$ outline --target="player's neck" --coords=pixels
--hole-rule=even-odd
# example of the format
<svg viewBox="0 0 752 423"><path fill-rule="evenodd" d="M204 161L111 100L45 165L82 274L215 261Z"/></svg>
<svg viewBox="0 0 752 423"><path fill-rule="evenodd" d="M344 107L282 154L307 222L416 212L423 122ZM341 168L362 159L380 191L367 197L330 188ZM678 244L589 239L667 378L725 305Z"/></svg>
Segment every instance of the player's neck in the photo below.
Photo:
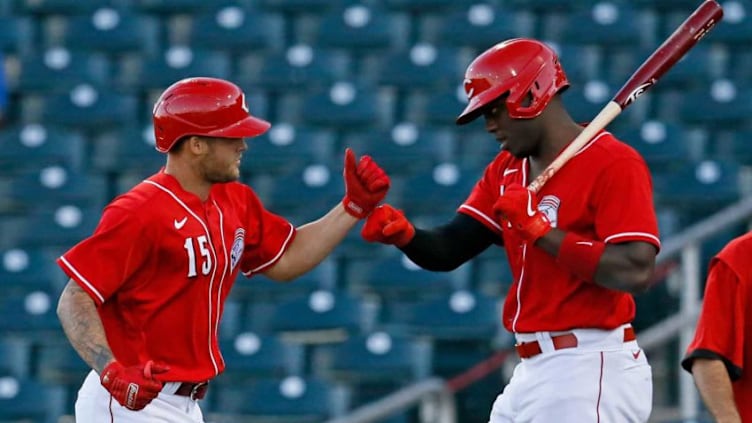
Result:
<svg viewBox="0 0 752 423"><path fill-rule="evenodd" d="M204 203L208 198L212 183L208 182L204 177L197 172L197 168L182 160L170 160L169 155L165 167L164 172L174 177L179 183L182 189L195 195Z"/></svg>
<svg viewBox="0 0 752 423"><path fill-rule="evenodd" d="M542 140L539 144L539 149L538 154L529 157L530 169L530 177L535 179L560 153L584 128L571 120L561 120L549 125L545 128L542 136Z"/></svg>

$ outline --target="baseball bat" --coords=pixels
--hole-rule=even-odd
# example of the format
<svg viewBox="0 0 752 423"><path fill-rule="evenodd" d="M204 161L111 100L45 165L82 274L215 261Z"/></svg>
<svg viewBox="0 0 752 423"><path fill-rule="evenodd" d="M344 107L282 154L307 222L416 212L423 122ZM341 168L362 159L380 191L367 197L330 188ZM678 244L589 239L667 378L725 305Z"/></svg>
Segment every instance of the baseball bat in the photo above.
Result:
<svg viewBox="0 0 752 423"><path fill-rule="evenodd" d="M679 60L723 18L723 11L720 5L714 0L706 0L651 54L629 78L625 84L585 128L555 159L546 169L529 184L528 189L537 193L545 183L602 129L603 129L625 109L657 82L657 80Z"/></svg>

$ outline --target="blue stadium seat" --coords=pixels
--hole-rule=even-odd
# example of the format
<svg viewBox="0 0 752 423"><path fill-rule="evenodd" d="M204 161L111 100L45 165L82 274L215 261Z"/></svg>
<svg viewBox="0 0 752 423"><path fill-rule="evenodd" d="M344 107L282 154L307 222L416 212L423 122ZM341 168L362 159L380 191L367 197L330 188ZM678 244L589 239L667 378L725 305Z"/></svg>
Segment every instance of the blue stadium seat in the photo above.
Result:
<svg viewBox="0 0 752 423"><path fill-rule="evenodd" d="M454 156L457 143L455 132L449 128L437 126L417 125L411 122L400 122L388 129L363 132L354 132L346 135L342 143L352 148L359 154L369 154L390 176L398 176L411 175L430 171L435 165L451 160Z"/></svg>
<svg viewBox="0 0 752 423"><path fill-rule="evenodd" d="M33 342L51 341L55 339L64 341L64 335L55 311L57 300L57 294L40 291L35 291L26 294L18 295L8 295L0 298L0 333L22 337Z"/></svg>
<svg viewBox="0 0 752 423"><path fill-rule="evenodd" d="M561 37L562 42L575 44L599 46L607 52L616 48L634 48L635 43L639 43L644 33L650 33L650 29L641 23L636 12L630 6L628 2L602 1L576 11L568 15Z"/></svg>
<svg viewBox="0 0 752 423"><path fill-rule="evenodd" d="M414 122L420 124L442 126L455 128L455 121L457 117L467 105L467 97L460 80L457 80L455 85L449 85L441 88L433 90L429 93L419 92L412 92L407 95L405 102L405 115L396 117L399 119Z"/></svg>
<svg viewBox="0 0 752 423"><path fill-rule="evenodd" d="M445 15L441 20L438 32L438 41L443 45L474 48L479 53L503 40L518 37L521 32L520 26L512 10L485 2L468 2L466 6Z"/></svg>
<svg viewBox="0 0 752 423"><path fill-rule="evenodd" d="M637 7L651 9L660 13L680 12L689 13L697 7L698 3L696 0L662 0L657 2L653 0L633 0Z"/></svg>
<svg viewBox="0 0 752 423"><path fill-rule="evenodd" d="M224 386L217 390L217 408L225 417L220 416L215 419L219 423L226 422L249 421L289 423L315 423L322 422L331 417L336 406L335 389L330 383L324 380L311 377L289 376L284 378L276 378L264 379L254 382L232 386Z"/></svg>
<svg viewBox="0 0 752 423"><path fill-rule="evenodd" d="M63 167L54 165L40 170L34 170L22 173L9 182L7 192L3 192L3 197L10 207L25 213L52 208L60 204L69 204L84 208L102 208L108 199L107 188L107 182L103 176L79 173Z"/></svg>
<svg viewBox="0 0 752 423"><path fill-rule="evenodd" d="M734 160L743 165L747 165L752 164L752 146L749 141L752 137L752 130L748 129L739 129L741 130L714 131L713 136L709 143L715 147L711 150L713 157L718 157L722 159L729 159Z"/></svg>
<svg viewBox="0 0 752 423"><path fill-rule="evenodd" d="M402 90L430 89L456 83L464 73L464 63L461 62L458 50L428 43L417 43L409 48L379 55L377 62L374 67L375 71L375 81L380 86L392 87Z"/></svg>
<svg viewBox="0 0 752 423"><path fill-rule="evenodd" d="M284 122L275 122L267 133L247 140L248 148L241 162L241 170L252 175L265 174L286 174L303 169L306 164L323 161L335 154L333 150L337 141L331 131L307 127L303 125L294 125Z"/></svg>
<svg viewBox="0 0 752 423"><path fill-rule="evenodd" d="M138 10L152 14L163 15L183 14L199 12L205 9L210 5L208 2L200 0L134 0L135 6Z"/></svg>
<svg viewBox="0 0 752 423"><path fill-rule="evenodd" d="M46 46L65 46L72 50L81 50L96 51L112 55L127 53L148 53L156 50L158 35L158 21L154 18L125 9L120 9L108 7L101 7L87 15L72 16L65 20L65 24L60 33L48 32L44 33Z"/></svg>
<svg viewBox="0 0 752 423"><path fill-rule="evenodd" d="M275 302L293 299L309 294L317 290L333 288L334 282L326 274L327 272L323 270L326 266L326 261L320 264L321 268L317 268L308 273L288 282L278 282L271 279L262 274L256 274L249 278L240 273L231 293L232 298L239 300L245 303L266 302Z"/></svg>
<svg viewBox="0 0 752 423"><path fill-rule="evenodd" d="M1 222L0 227L3 231L2 248L9 248L13 247L22 248L44 247L59 248L71 247L92 233L101 215L101 208L83 209L73 205L61 205L52 209L41 210L25 216ZM43 232L38 228L44 228Z"/></svg>
<svg viewBox="0 0 752 423"><path fill-rule="evenodd" d="M472 260L473 275L472 278L472 285L473 289L487 296L497 298L502 298L508 294L508 289L514 281L504 249L497 246L492 245Z"/></svg>
<svg viewBox="0 0 752 423"><path fill-rule="evenodd" d="M38 354L36 358L36 366L35 376L41 383L54 384L64 386L69 390L69 394L75 395L82 382L91 369L83 360L67 340L60 342L46 342L41 344L38 349Z"/></svg>
<svg viewBox="0 0 752 423"><path fill-rule="evenodd" d="M724 79L715 80L709 87L701 87L684 92L680 95L682 100L679 106L681 119L687 123L695 125L701 125L709 129L727 129L744 124L752 114L752 104L749 100L752 90L748 84Z"/></svg>
<svg viewBox="0 0 752 423"><path fill-rule="evenodd" d="M98 171L104 172L121 173L141 169L149 173L155 173L164 165L165 156L156 150L153 128L149 126L143 127L131 124L115 130L102 133L95 137L90 158L92 167Z"/></svg>
<svg viewBox="0 0 752 423"><path fill-rule="evenodd" d="M590 46L572 43L559 43L548 41L547 44L556 52L569 80L571 85L578 86L583 84L590 80L601 78L604 76L605 69L604 68L606 64L602 63L601 57L597 50Z"/></svg>
<svg viewBox="0 0 752 423"><path fill-rule="evenodd" d="M350 273L347 284L350 291L359 293L359 295L376 295L384 301L405 300L415 300L445 295L451 291L455 283L452 274L444 272L431 272L420 268L402 254L393 255L380 259L371 258L368 270L360 269L359 274Z"/></svg>
<svg viewBox="0 0 752 423"><path fill-rule="evenodd" d="M685 137L683 127L676 123L653 120L649 120L638 126L634 126L617 134L620 139L634 147L642 156L651 168L655 168L680 164L690 160L690 154Z"/></svg>
<svg viewBox="0 0 752 423"><path fill-rule="evenodd" d="M16 16L0 16L0 52L17 54L20 53L28 53L32 48L34 41L34 22L30 17Z"/></svg>
<svg viewBox="0 0 752 423"><path fill-rule="evenodd" d="M672 89L682 89L695 86L707 86L720 72L719 66L721 62L718 52L707 44L699 44L691 49L686 55L662 76L654 88L657 90ZM637 69L638 65L652 53L645 51L635 63L633 69Z"/></svg>
<svg viewBox="0 0 752 423"><path fill-rule="evenodd" d="M360 52L375 51L384 51L395 45L400 36L404 35L394 17L378 7L364 4L346 4L324 12L323 11L317 33L313 37L310 43L327 48L337 48L350 50L352 54L356 55Z"/></svg>
<svg viewBox="0 0 752 423"><path fill-rule="evenodd" d="M391 10L403 12L418 13L429 13L442 12L457 5L457 3L462 3L455 0L385 0L385 5Z"/></svg>
<svg viewBox="0 0 752 423"><path fill-rule="evenodd" d="M59 94L39 99L40 103L33 103L30 98L23 111L26 122L42 122L46 125L56 125L80 131L99 131L103 129L115 127L135 120L138 112L138 105L136 97L111 92L86 84L75 86L68 94Z"/></svg>
<svg viewBox="0 0 752 423"><path fill-rule="evenodd" d="M271 318L270 325L273 331L280 334L283 338L302 343L323 343L338 342L353 334L358 333L362 329L365 310L361 300L342 292L319 290L306 296L278 303Z"/></svg>
<svg viewBox="0 0 752 423"><path fill-rule="evenodd" d="M32 352L31 347L31 343L27 340L20 338L2 337L0 340L0 375L7 376L13 376L19 378L23 378L28 376L32 373L31 364Z"/></svg>
<svg viewBox="0 0 752 423"><path fill-rule="evenodd" d="M284 22L280 17L273 14L264 13L260 10L244 6L238 2L216 6L211 10L198 14L193 15L188 32L187 44L196 49L216 49L237 54L247 54L253 51L267 51L279 46L280 42L284 39Z"/></svg>
<svg viewBox="0 0 752 423"><path fill-rule="evenodd" d="M290 219L296 224L301 224L323 215L341 199L344 194L344 184L340 174L340 169L336 170L324 164L310 164L287 175L281 176L275 179L266 203L267 208ZM296 221L295 218L302 219L302 221Z"/></svg>
<svg viewBox="0 0 752 423"><path fill-rule="evenodd" d="M82 170L86 160L85 152L86 141L80 134L53 126L40 124L11 125L0 131L0 166L5 174L31 169L41 169L48 166L57 165L76 170Z"/></svg>
<svg viewBox="0 0 752 423"><path fill-rule="evenodd" d="M312 13L317 14L330 9L337 5L337 2L333 2L330 0L259 0L259 4L264 8L276 12L280 12L289 16L294 16Z"/></svg>
<svg viewBox="0 0 752 423"><path fill-rule="evenodd" d="M583 84L572 86L565 91L562 95L562 100L575 121L580 122L588 122L597 115L603 107L612 97L616 90L605 81L601 80L592 80Z"/></svg>
<svg viewBox="0 0 752 423"><path fill-rule="evenodd" d="M43 17L50 15L79 15L93 12L104 5L112 5L114 0L32 0L14 0L15 13L23 15L36 15Z"/></svg>
<svg viewBox="0 0 752 423"><path fill-rule="evenodd" d="M290 46L283 51L271 52L262 56L248 55L239 61L234 79L239 85L268 91L283 92L293 90L303 90L310 91L326 87L339 80L347 78L350 61L346 53L329 49L323 49L317 46L299 43Z"/></svg>
<svg viewBox="0 0 752 423"><path fill-rule="evenodd" d="M739 165L733 162L714 160L705 160L698 162L689 162L678 169L671 169L663 172L653 171L654 186L656 201L660 205L664 204L677 207L681 206L690 213L694 215L702 215L717 211L724 206L739 199L740 194Z"/></svg>
<svg viewBox="0 0 752 423"><path fill-rule="evenodd" d="M54 423L63 413L65 398L64 393L59 387L44 385L31 378L17 378L10 376L0 376L0 420L7 422L32 421L42 423Z"/></svg>
<svg viewBox="0 0 752 423"><path fill-rule="evenodd" d="M456 210L469 195L483 169L464 169L453 163L441 163L434 167L432 171L419 174L410 177L405 180L399 198L399 204L404 210L408 217L415 217L415 215L444 215L449 217L453 216Z"/></svg>
<svg viewBox="0 0 752 423"><path fill-rule="evenodd" d="M730 0L721 2L725 13L723 18L708 36L708 42L725 44L733 49L749 45L752 40L752 1L748 0Z"/></svg>
<svg viewBox="0 0 752 423"><path fill-rule="evenodd" d="M475 341L488 342L498 335L501 329L500 317L500 305L497 299L490 298L473 291L459 290L447 295L415 303L392 303L387 306L384 322L390 326L404 328L408 334L415 336L424 336L435 340L460 341Z"/></svg>
<svg viewBox="0 0 752 423"><path fill-rule="evenodd" d="M306 94L297 112L297 117L305 124L317 127L342 130L351 130L376 126L382 120L381 114L385 112L383 102L374 88L364 83L356 81L338 81L325 88Z"/></svg>
<svg viewBox="0 0 752 423"><path fill-rule="evenodd" d="M218 378L217 382L223 384L235 384L266 377L280 377L290 374L294 374L302 370L303 362L303 350L301 346L283 341L273 334L263 334L251 332L243 332L231 339L227 339L221 343L221 351L228 371Z"/></svg>
<svg viewBox="0 0 752 423"><path fill-rule="evenodd" d="M91 84L97 86L106 86L109 82L111 67L107 58L99 54L91 54L78 51L71 51L63 47L53 47L43 52L20 56L20 68L17 80L9 82L11 89L23 94L31 92L44 93L63 93L68 92L76 86L82 84Z"/></svg>
<svg viewBox="0 0 752 423"><path fill-rule="evenodd" d="M2 281L4 294L22 294L37 291L43 291L53 293L60 292L67 281L64 274L55 263L57 253L46 249L31 249L11 248L0 252L0 258L2 262L0 266L0 281Z"/></svg>
<svg viewBox="0 0 752 423"><path fill-rule="evenodd" d="M173 45L156 55L144 55L135 60L130 67L123 67L118 78L119 83L128 89L143 93L153 91L160 91L178 80L194 76L200 76L226 78L230 75L230 61L227 55L219 51L211 50L196 49L183 45Z"/></svg>

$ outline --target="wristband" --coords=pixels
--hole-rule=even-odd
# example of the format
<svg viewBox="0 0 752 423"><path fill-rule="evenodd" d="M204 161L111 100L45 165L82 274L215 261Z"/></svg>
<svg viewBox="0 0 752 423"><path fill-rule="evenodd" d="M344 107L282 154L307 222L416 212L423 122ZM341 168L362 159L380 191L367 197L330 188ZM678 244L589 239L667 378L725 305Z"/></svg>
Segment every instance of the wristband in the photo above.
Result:
<svg viewBox="0 0 752 423"><path fill-rule="evenodd" d="M560 247L556 260L557 263L571 271L576 276L587 282L593 282L600 260L606 246L604 242L594 240L586 238L571 232L567 232Z"/></svg>

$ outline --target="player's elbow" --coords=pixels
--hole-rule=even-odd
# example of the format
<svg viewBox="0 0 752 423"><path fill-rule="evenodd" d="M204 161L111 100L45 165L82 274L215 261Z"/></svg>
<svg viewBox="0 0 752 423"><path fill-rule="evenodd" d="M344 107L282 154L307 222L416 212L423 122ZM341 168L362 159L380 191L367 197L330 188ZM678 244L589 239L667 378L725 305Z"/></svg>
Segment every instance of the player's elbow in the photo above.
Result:
<svg viewBox="0 0 752 423"><path fill-rule="evenodd" d="M645 265L643 266L637 266L631 270L624 281L628 292L632 294L641 294L647 292L652 285L653 275L653 265Z"/></svg>

